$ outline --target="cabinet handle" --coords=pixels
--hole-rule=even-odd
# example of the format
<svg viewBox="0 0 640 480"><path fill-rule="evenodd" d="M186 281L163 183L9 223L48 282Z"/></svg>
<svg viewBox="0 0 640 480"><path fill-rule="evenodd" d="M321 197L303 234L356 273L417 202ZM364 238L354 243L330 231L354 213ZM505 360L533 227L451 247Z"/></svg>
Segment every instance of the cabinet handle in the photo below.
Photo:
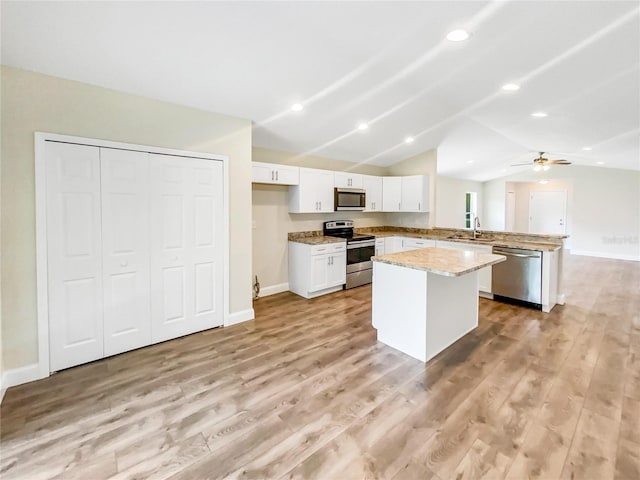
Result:
<svg viewBox="0 0 640 480"><path fill-rule="evenodd" d="M319 210L322 210L322 203L323 202L319 201Z"/></svg>
<svg viewBox="0 0 640 480"><path fill-rule="evenodd" d="M418 211L420 211L421 204L422 203L418 202Z"/></svg>
<svg viewBox="0 0 640 480"><path fill-rule="evenodd" d="M278 181L279 180L278 175L278 171L275 172L276 176L276 181Z"/></svg>
<svg viewBox="0 0 640 480"><path fill-rule="evenodd" d="M274 171L271 171L271 179L272 181L275 180L274 175Z"/></svg>
<svg viewBox="0 0 640 480"><path fill-rule="evenodd" d="M399 203L398 206L398 210L402 209L401 208L401 203Z"/></svg>
<svg viewBox="0 0 640 480"><path fill-rule="evenodd" d="M120 264L121 267L125 267L128 266L128 262L126 261L122 261Z"/></svg>

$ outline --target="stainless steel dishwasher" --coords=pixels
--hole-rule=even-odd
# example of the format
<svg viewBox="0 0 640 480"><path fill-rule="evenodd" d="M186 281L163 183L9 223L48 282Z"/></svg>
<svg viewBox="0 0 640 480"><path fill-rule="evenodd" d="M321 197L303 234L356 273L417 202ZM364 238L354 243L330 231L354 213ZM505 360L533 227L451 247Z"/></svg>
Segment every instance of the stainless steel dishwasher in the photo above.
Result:
<svg viewBox="0 0 640 480"><path fill-rule="evenodd" d="M531 304L541 310L542 297L542 252L538 251L501 247L493 247L493 253L506 256L506 261L493 265L492 274L492 292L495 300L506 299L514 299Z"/></svg>

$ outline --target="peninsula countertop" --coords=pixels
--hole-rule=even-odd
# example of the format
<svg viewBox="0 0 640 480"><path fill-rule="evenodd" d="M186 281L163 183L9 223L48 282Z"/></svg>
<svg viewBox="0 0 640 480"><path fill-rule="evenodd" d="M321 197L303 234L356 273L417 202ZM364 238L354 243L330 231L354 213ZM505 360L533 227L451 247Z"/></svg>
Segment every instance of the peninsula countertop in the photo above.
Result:
<svg viewBox="0 0 640 480"><path fill-rule="evenodd" d="M379 262L414 269L445 276L460 276L506 260L506 256L470 251L466 251L444 248L426 248L371 257L372 262Z"/></svg>

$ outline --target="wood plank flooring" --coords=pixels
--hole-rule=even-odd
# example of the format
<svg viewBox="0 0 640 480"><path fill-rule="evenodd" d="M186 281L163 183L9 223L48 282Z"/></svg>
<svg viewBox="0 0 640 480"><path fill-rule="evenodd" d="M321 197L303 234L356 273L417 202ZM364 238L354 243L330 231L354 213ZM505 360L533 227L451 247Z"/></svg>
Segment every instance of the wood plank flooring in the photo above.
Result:
<svg viewBox="0 0 640 480"><path fill-rule="evenodd" d="M60 372L47 379L7 390L0 412L0 476L4 479L218 479L222 478L413 479L640 479L640 267L638 263L568 256L566 266L567 305L546 313L480 299L480 326L426 365L378 342L371 326L370 286L309 300L285 293L255 301L256 320L228 328L208 331Z"/></svg>

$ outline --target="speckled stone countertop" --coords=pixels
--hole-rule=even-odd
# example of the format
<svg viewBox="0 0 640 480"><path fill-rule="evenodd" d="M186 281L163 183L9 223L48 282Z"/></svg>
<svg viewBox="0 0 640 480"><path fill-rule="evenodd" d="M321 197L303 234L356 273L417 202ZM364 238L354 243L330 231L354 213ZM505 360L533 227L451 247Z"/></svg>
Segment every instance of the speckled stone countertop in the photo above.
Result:
<svg viewBox="0 0 640 480"><path fill-rule="evenodd" d="M322 231L311 231L307 232L293 232L288 234L288 240L291 241L311 245L315 245L346 242L346 240L341 238L334 237L328 236L323 236Z"/></svg>
<svg viewBox="0 0 640 480"><path fill-rule="evenodd" d="M460 276L506 260L505 256L483 253L443 248L426 248L372 257L372 261L420 270L444 276Z"/></svg>
<svg viewBox="0 0 640 480"><path fill-rule="evenodd" d="M471 240L472 232L467 230L447 229L442 228L426 229L395 227L375 227L371 228L356 228L357 233L374 235L379 238L394 236L398 236L464 243L471 245L482 245L525 249L543 251L554 251L562 248L563 239L569 237L565 235L518 234L505 232L481 231L479 240Z"/></svg>

